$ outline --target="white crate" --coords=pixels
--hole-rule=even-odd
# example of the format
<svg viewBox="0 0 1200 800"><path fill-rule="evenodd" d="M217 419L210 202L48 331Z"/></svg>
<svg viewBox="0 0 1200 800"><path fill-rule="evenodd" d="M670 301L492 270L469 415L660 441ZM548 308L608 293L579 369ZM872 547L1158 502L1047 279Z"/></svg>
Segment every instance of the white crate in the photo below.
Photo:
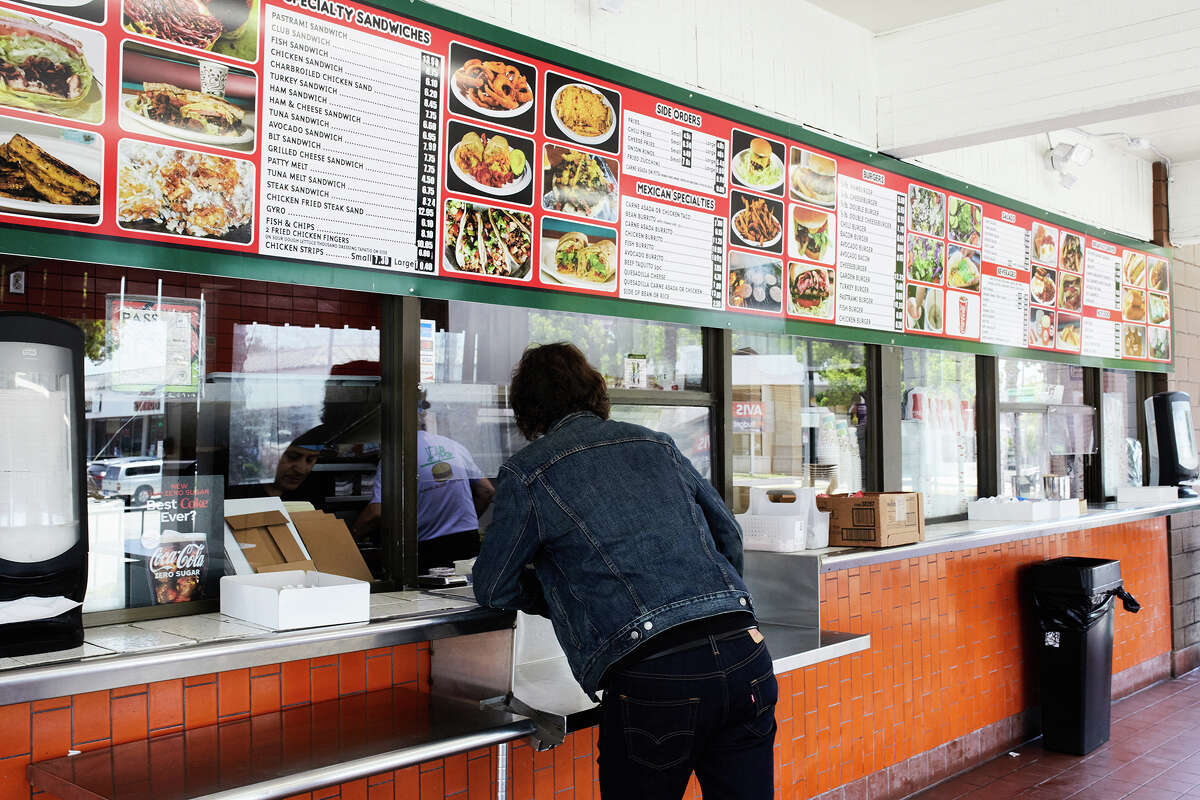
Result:
<svg viewBox="0 0 1200 800"><path fill-rule="evenodd" d="M324 573L298 570L221 577L220 586L221 613L276 630L283 630L370 621L369 584L363 581Z"/></svg>
<svg viewBox="0 0 1200 800"><path fill-rule="evenodd" d="M746 514L735 517L743 529L743 549L774 552L793 552L805 549L805 518L796 516L784 516Z"/></svg>

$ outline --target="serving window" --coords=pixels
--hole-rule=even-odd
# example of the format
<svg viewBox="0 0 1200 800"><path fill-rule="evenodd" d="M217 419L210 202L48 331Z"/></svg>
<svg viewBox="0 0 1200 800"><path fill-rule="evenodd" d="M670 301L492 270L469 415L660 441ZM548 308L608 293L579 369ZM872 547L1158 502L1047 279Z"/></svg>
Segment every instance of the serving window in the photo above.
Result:
<svg viewBox="0 0 1200 800"><path fill-rule="evenodd" d="M932 350L906 349L902 353L901 372L903 400L900 412L902 487L905 491L922 491L926 516L930 518L959 516L966 513L968 502L978 496L978 470L976 424L976 359L974 355Z"/></svg>
<svg viewBox="0 0 1200 800"><path fill-rule="evenodd" d="M752 488L780 489L812 486L823 492L854 492L866 488L865 472L869 418L865 345L782 335L735 332L732 338L730 411L732 419L732 452L734 495L730 501L735 510L744 511Z"/></svg>
<svg viewBox="0 0 1200 800"><path fill-rule="evenodd" d="M27 273L24 295L4 294L0 310L44 313L76 324L84 333L85 474L90 536L89 582L84 612L116 612L123 618L139 616L126 610L152 607L215 609L220 576L227 570L223 512L226 501L236 498L277 498L280 502L308 504L352 525L371 498L380 449L380 302L373 296L332 290L62 262L27 260L7 267ZM377 578L389 576L379 541L366 536L357 544Z"/></svg>

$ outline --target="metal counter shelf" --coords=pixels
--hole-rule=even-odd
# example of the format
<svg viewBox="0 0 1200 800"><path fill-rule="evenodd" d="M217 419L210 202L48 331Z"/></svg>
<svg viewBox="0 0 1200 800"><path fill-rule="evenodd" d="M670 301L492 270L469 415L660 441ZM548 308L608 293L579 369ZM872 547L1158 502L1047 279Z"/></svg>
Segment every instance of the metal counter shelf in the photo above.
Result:
<svg viewBox="0 0 1200 800"><path fill-rule="evenodd" d="M0 706L9 704L210 673L492 631L511 629L515 614L482 608L471 602L413 591L372 595L372 621L368 623L288 631L274 631L218 614L202 614L85 629L85 645L77 649L0 660Z"/></svg>
<svg viewBox="0 0 1200 800"><path fill-rule="evenodd" d="M831 548L798 552L794 555L819 558L821 573L981 547L1062 533L1128 523L1200 509L1200 497L1161 503L1141 505L1109 503L1092 505L1087 512L1075 518L1032 521L957 521L933 524L926 527L926 540L917 543L887 548Z"/></svg>

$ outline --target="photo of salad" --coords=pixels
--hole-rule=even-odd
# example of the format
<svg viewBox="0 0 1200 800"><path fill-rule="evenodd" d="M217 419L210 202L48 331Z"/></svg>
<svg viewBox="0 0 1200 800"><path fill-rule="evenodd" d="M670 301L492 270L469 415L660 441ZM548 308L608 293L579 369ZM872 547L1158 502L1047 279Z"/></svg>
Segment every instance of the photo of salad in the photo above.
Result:
<svg viewBox="0 0 1200 800"><path fill-rule="evenodd" d="M1169 324L1170 320L1170 309L1169 298L1165 295L1150 293L1149 298L1149 321L1154 324L1159 325Z"/></svg>
<svg viewBox="0 0 1200 800"><path fill-rule="evenodd" d="M908 241L906 265L909 279L926 283L941 284L943 280L945 262L944 253L944 243L940 241L910 234Z"/></svg>
<svg viewBox="0 0 1200 800"><path fill-rule="evenodd" d="M948 238L952 241L977 247L981 246L982 240L983 211L981 206L966 200L950 195L948 207L949 227Z"/></svg>
<svg viewBox="0 0 1200 800"><path fill-rule="evenodd" d="M946 201L944 194L915 184L910 184L909 191L909 226L911 230L938 237L945 236Z"/></svg>

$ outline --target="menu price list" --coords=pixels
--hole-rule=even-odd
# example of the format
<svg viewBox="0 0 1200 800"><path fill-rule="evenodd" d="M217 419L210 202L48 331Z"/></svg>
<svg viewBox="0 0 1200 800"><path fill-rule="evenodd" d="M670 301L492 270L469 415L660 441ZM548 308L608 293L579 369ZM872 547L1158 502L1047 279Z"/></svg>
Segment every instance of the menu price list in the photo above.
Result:
<svg viewBox="0 0 1200 800"><path fill-rule="evenodd" d="M856 327L898 331L903 329L903 286L901 266L904 255L905 195L880 185L842 174L838 178L839 216L839 234L837 240L837 323Z"/></svg>
<svg viewBox="0 0 1200 800"><path fill-rule="evenodd" d="M626 172L674 186L722 196L726 194L726 141L714 136L663 120L627 110L624 117L623 165Z"/></svg>
<svg viewBox="0 0 1200 800"><path fill-rule="evenodd" d="M1031 233L1029 229L1003 220L985 217L983 221L983 238L982 261L1017 270L1027 271L1030 269L1031 245Z"/></svg>
<svg viewBox="0 0 1200 800"><path fill-rule="evenodd" d="M621 294L622 298L698 308L721 308L723 304L723 282L725 223L724 218L701 212L626 196L623 200L621 250L622 279Z"/></svg>
<svg viewBox="0 0 1200 800"><path fill-rule="evenodd" d="M327 262L413 271L432 271L436 213L437 114L441 58L397 41L268 6L266 44L263 71L264 142L260 250L263 254L317 258Z"/></svg>
<svg viewBox="0 0 1200 800"><path fill-rule="evenodd" d="M982 275L982 297L981 342L1012 347L1026 347L1028 343L1028 333L1030 306L1030 292L1025 284L1002 277Z"/></svg>

